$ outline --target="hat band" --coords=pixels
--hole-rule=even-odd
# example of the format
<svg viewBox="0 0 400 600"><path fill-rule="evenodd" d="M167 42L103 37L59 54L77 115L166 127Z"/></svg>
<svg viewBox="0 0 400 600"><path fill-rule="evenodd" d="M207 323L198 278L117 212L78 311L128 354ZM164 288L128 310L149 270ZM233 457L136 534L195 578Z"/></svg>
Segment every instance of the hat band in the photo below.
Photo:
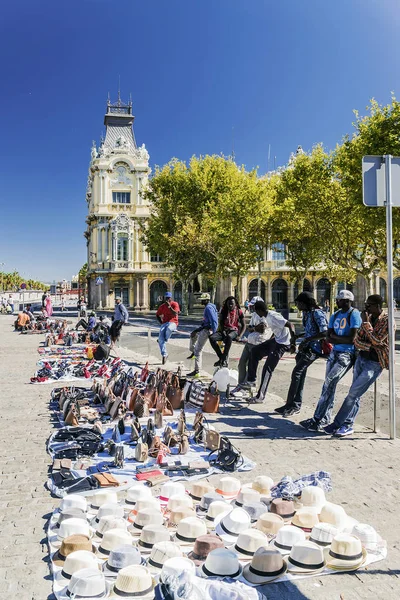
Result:
<svg viewBox="0 0 400 600"><path fill-rule="evenodd" d="M114 587L113 592L117 595L123 597L141 597L149 593L154 589L151 585L148 589L136 592L127 592L120 590L115 586Z"/></svg>
<svg viewBox="0 0 400 600"><path fill-rule="evenodd" d="M231 536L238 537L239 534L236 532L232 532L225 527L222 521L220 521L220 525L224 532Z"/></svg>
<svg viewBox="0 0 400 600"><path fill-rule="evenodd" d="M192 542L196 541L196 537L192 538L193 537L189 537L191 538L183 536L177 532L176 535L177 538L182 541L188 542Z"/></svg>
<svg viewBox="0 0 400 600"><path fill-rule="evenodd" d="M334 558L341 560L348 561L356 560L362 557L362 552L358 553L360 554L352 555L348 555L338 554L330 550L328 554Z"/></svg>
<svg viewBox="0 0 400 600"><path fill-rule="evenodd" d="M191 554L191 558L195 560L205 560L207 558L208 554L206 555L200 555L196 553L193 551Z"/></svg>
<svg viewBox="0 0 400 600"><path fill-rule="evenodd" d="M159 499L163 502L168 502L169 500L169 498L167 497L160 496Z"/></svg>
<svg viewBox="0 0 400 600"><path fill-rule="evenodd" d="M243 506L243 503L239 502L236 500L235 503L236 506L241 507Z"/></svg>
<svg viewBox="0 0 400 600"><path fill-rule="evenodd" d="M67 573L63 570L62 569L61 574L62 576L67 579L71 579L72 575Z"/></svg>
<svg viewBox="0 0 400 600"><path fill-rule="evenodd" d="M289 550L289 552L292 548L292 546L285 545L278 543L280 542L275 541L274 544L276 546L281 549L285 550Z"/></svg>
<svg viewBox="0 0 400 600"><path fill-rule="evenodd" d="M331 540L330 542L324 542L319 540L313 539L315 538L310 537L310 541L317 544L318 545L323 546L325 547L330 545L331 544Z"/></svg>
<svg viewBox="0 0 400 600"><path fill-rule="evenodd" d="M152 548L154 545L154 543L148 543L143 541L139 539L138 544L145 548Z"/></svg>
<svg viewBox="0 0 400 600"><path fill-rule="evenodd" d="M191 493L189 494L191 498L197 501L201 501L201 497L195 496Z"/></svg>
<svg viewBox="0 0 400 600"><path fill-rule="evenodd" d="M111 551L109 550L104 549L100 546L98 550L101 553L107 555L109 555Z"/></svg>
<svg viewBox="0 0 400 600"><path fill-rule="evenodd" d="M271 514L276 514L284 519L292 518L295 514L295 512L293 512L289 514L282 514L278 515L278 513L273 513Z"/></svg>
<svg viewBox="0 0 400 600"><path fill-rule="evenodd" d="M254 552L245 550L236 545L235 544L235 549L240 553L249 556L253 556L254 554Z"/></svg>
<svg viewBox="0 0 400 600"><path fill-rule="evenodd" d="M238 496L236 495L240 492L225 492L221 490L217 489L216 488L216 493L223 496Z"/></svg>
<svg viewBox="0 0 400 600"><path fill-rule="evenodd" d="M87 595L83 596L75 594L68 589L67 588L66 595L69 597L74 598L74 600L81 598L85 598L84 599L88 598L88 596ZM105 591L97 595L91 596L90 597L91 598L104 598L106 593Z"/></svg>
<svg viewBox="0 0 400 600"><path fill-rule="evenodd" d="M233 574L222 574L214 573L208 570L204 564L202 568L202 569L205 574L210 577L229 577L233 578L238 576L240 573L240 568Z"/></svg>
<svg viewBox="0 0 400 600"><path fill-rule="evenodd" d="M123 567L115 567L109 564L108 560L106 564L108 570L118 573L121 569Z"/></svg>
<svg viewBox="0 0 400 600"><path fill-rule="evenodd" d="M96 530L96 534L95 535L100 538L103 538L103 533L101 533L97 531Z"/></svg>
<svg viewBox="0 0 400 600"><path fill-rule="evenodd" d="M312 528L302 527L304 526L298 525L292 522L292 525L304 531L305 532L310 533L312 530Z"/></svg>
<svg viewBox="0 0 400 600"><path fill-rule="evenodd" d="M216 518L208 515L206 515L205 519L213 522L215 519Z"/></svg>
<svg viewBox="0 0 400 600"><path fill-rule="evenodd" d="M136 501L131 501L126 499L125 502L127 504L134 505L138 502Z"/></svg>
<svg viewBox="0 0 400 600"><path fill-rule="evenodd" d="M324 562L316 564L307 564L297 561L289 556L288 561L292 564L300 568L314 570L322 568L325 564Z"/></svg>
<svg viewBox="0 0 400 600"><path fill-rule="evenodd" d="M144 526L142 525L136 524L138 523L133 523L133 527L134 527L138 529L143 529Z"/></svg>
<svg viewBox="0 0 400 600"><path fill-rule="evenodd" d="M148 564L150 564L154 567L161 569L163 566L163 564L161 563L155 562L153 559L149 558L148 560Z"/></svg>
<svg viewBox="0 0 400 600"><path fill-rule="evenodd" d="M249 567L249 571L255 575L262 577L273 577L277 576L281 574L285 571L285 565L282 566L282 568L276 571L270 572L266 572L258 570L254 568L250 565Z"/></svg>

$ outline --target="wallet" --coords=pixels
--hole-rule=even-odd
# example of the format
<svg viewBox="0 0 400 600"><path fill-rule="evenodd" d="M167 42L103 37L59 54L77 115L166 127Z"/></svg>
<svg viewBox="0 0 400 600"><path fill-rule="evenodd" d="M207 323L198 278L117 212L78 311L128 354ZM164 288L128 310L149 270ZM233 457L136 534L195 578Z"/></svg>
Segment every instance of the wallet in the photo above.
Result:
<svg viewBox="0 0 400 600"><path fill-rule="evenodd" d="M165 475L161 474L162 475L150 475L152 476L148 477L147 482L151 487L154 486L155 486L166 481L169 481L169 477Z"/></svg>
<svg viewBox="0 0 400 600"><path fill-rule="evenodd" d="M54 460L52 470L54 471L63 469L70 470L72 465L72 463L71 459L66 458L64 459L56 459Z"/></svg>
<svg viewBox="0 0 400 600"><path fill-rule="evenodd" d="M163 475L162 471L161 471L157 469L154 469L149 471L141 473L137 473L136 475L136 479L140 481L142 481L142 480L146 481L151 477Z"/></svg>
<svg viewBox="0 0 400 600"><path fill-rule="evenodd" d="M111 473L107 473L106 472L102 473L97 473L92 476L99 482L100 487L114 487L119 486L119 482Z"/></svg>

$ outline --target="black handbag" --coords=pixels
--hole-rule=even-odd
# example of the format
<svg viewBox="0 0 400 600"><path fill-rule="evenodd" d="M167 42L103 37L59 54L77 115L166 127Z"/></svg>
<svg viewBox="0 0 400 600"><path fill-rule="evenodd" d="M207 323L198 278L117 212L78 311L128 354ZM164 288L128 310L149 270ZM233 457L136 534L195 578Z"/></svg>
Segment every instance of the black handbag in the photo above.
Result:
<svg viewBox="0 0 400 600"><path fill-rule="evenodd" d="M243 458L241 452L236 448L235 448L227 437L221 437L220 442L220 446L218 450L213 451L208 455L210 466L214 466L225 471L232 472L239 468L243 463ZM216 453L218 455L214 458L209 458Z"/></svg>

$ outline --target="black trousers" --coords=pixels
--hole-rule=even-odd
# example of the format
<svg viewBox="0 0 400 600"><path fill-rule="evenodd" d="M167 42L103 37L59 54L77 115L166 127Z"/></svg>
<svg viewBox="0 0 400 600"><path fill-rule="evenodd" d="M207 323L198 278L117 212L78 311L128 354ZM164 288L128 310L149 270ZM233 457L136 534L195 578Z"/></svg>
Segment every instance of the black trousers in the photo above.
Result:
<svg viewBox="0 0 400 600"><path fill-rule="evenodd" d="M88 327L88 323L84 318L80 319L76 326L76 329L78 329L81 325L85 331L86 331Z"/></svg>
<svg viewBox="0 0 400 600"><path fill-rule="evenodd" d="M237 339L238 335L238 331L234 330L225 330L223 331L218 331L211 335L209 339L211 345L218 357L221 362L227 360L228 360L229 352L233 341ZM218 344L221 340L224 344L224 350L222 353Z"/></svg>

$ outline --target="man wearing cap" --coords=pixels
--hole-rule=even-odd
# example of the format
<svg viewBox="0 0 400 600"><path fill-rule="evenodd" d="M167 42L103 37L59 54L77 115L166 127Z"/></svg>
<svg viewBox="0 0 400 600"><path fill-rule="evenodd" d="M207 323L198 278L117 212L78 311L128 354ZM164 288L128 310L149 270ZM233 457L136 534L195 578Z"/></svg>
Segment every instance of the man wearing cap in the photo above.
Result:
<svg viewBox="0 0 400 600"><path fill-rule="evenodd" d="M202 293L200 297L201 304L205 306L201 325L190 333L190 350L191 354L187 359L195 358L195 369L186 375L190 377L198 377L202 364L202 351L210 335L216 332L218 327L218 315L216 307L210 300L211 298L209 293Z"/></svg>
<svg viewBox="0 0 400 600"><path fill-rule="evenodd" d="M158 341L162 358L162 364L165 364L168 356L166 348L166 344L174 331L177 329L178 323L178 315L180 311L180 308L178 303L172 300L172 292L165 292L164 301L157 310L156 317L161 324Z"/></svg>
<svg viewBox="0 0 400 600"><path fill-rule="evenodd" d="M354 338L362 322L360 312L351 306L355 298L350 290L342 290L337 294L336 302L339 309L329 319L327 341L334 345L327 361L325 379L320 398L316 407L313 417L300 422L301 426L309 431L321 431L323 427L330 423L337 385L354 364L355 356Z"/></svg>

